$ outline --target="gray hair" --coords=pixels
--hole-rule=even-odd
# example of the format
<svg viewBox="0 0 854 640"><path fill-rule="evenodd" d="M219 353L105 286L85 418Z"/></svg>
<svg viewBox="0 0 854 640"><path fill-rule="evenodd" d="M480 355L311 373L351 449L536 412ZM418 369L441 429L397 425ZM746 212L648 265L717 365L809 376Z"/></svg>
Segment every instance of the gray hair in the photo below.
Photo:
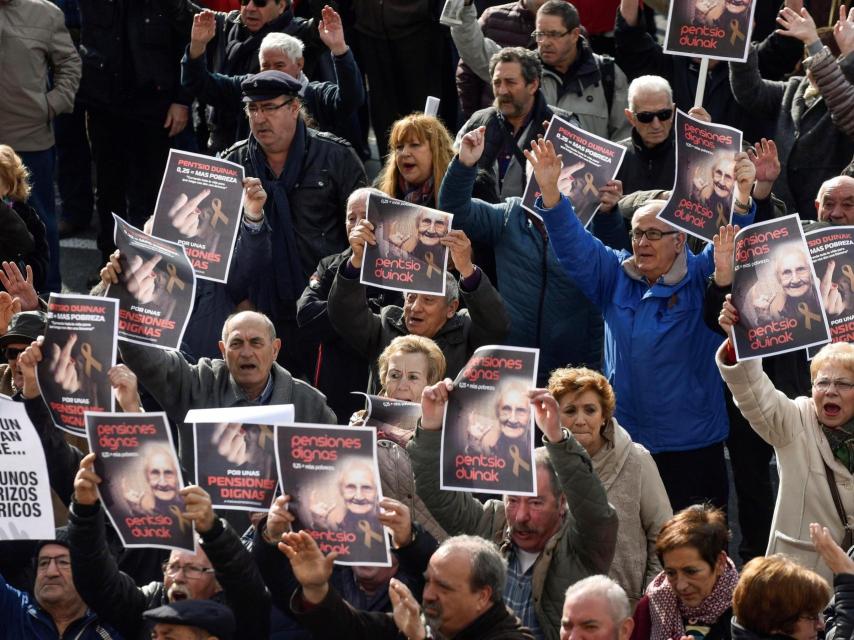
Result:
<svg viewBox="0 0 854 640"><path fill-rule="evenodd" d="M507 562L501 555L496 544L479 536L459 535L444 540L435 552L459 550L466 552L471 559L471 570L470 587L473 592L487 587L491 588L491 602L503 602L503 593L507 575Z"/></svg>
<svg viewBox="0 0 854 640"><path fill-rule="evenodd" d="M460 291L459 284L455 278L450 273L446 273L445 302L449 305L460 297Z"/></svg>
<svg viewBox="0 0 854 640"><path fill-rule="evenodd" d="M608 606L613 624L618 625L631 616L631 609L628 597L622 587L612 579L604 575L594 575L583 579L571 585L567 590L565 596L565 602L583 596L598 596L604 598L608 601Z"/></svg>
<svg viewBox="0 0 854 640"><path fill-rule="evenodd" d="M526 84L530 84L536 79L541 79L543 69L541 60L536 52L520 47L505 47L491 56L489 63L489 73L491 78L498 63L503 63L514 62L520 65L523 78Z"/></svg>
<svg viewBox="0 0 854 640"><path fill-rule="evenodd" d="M269 336L271 342L276 339L276 331L275 326L268 316L260 312L248 310L231 313L226 319L223 325L222 332L222 340L225 344L227 338L230 324L233 319L242 314L252 314L260 318L264 323L266 325Z"/></svg>
<svg viewBox="0 0 854 640"><path fill-rule="evenodd" d="M259 49L259 62L263 52L267 50L276 49L280 51L285 55L293 62L297 62L303 55L305 45L301 40L288 34L277 32L271 32L265 36L261 42Z"/></svg>
<svg viewBox="0 0 854 640"><path fill-rule="evenodd" d="M362 200L367 201L368 195L372 195L384 197L389 197L385 193L374 187L361 187L354 190L347 199L346 207L348 211L352 204L357 201Z"/></svg>
<svg viewBox="0 0 854 640"><path fill-rule="evenodd" d="M667 95L668 104L673 104L673 94L671 86L665 78L655 75L644 75L634 79L630 84L628 88L628 106L630 110L635 111L635 100L639 94L662 93Z"/></svg>

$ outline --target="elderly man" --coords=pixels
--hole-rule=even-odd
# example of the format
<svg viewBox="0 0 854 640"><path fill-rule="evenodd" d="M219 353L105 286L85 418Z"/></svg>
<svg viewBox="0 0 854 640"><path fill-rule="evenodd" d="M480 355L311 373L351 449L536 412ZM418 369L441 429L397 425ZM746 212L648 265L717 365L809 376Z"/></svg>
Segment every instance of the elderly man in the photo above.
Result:
<svg viewBox="0 0 854 640"><path fill-rule="evenodd" d="M349 246L343 252L324 257L318 264L297 304L297 321L299 325L301 342L309 344L314 356L311 361L310 370L314 372L312 384L327 396L327 402L334 412L343 418L364 407L364 400L351 392L357 389L365 389L368 383L369 363L349 346L334 330L327 312L327 300L338 268L350 258L352 250ZM348 198L345 224L348 237L358 221L365 219L368 194L385 198L385 193L370 187L356 189ZM370 309L377 314L386 305L403 305L403 299L399 292L373 287L366 287L366 298Z"/></svg>
<svg viewBox="0 0 854 640"><path fill-rule="evenodd" d="M231 640L235 629L235 619L229 608L216 602L205 600L180 600L145 612L142 617L154 626L151 633L151 640Z"/></svg>
<svg viewBox="0 0 854 640"><path fill-rule="evenodd" d="M55 142L52 126L53 117L72 110L81 75L81 61L66 27L62 11L52 3L41 0L0 1L0 30L3 34L0 44L0 66L4 79L4 88L0 97L0 141L12 147L29 169L32 188L30 202L45 225L50 252L50 262L45 290L61 291L58 226L54 198Z"/></svg>
<svg viewBox="0 0 854 640"><path fill-rule="evenodd" d="M544 385L551 370L569 364L599 369L602 363L603 327L601 312L585 297L580 288L560 267L548 242L548 235L540 220L522 207L520 198L510 198L498 205L491 205L471 197L480 159L486 151L487 129L479 128L462 137L458 157L451 162L442 184L439 196L439 208L454 214L454 227L465 231L474 241L494 247L500 292L506 303L511 322L505 344L541 348L538 384ZM600 212L612 211L622 191L619 182L613 181L600 186ZM607 237L608 244L616 243L625 233L616 216L596 216L607 218L613 228L613 238ZM612 232L604 229L603 238Z"/></svg>
<svg viewBox="0 0 854 640"><path fill-rule="evenodd" d="M102 480L94 471L95 454L88 454L81 462L75 481L68 530L72 570L79 575L76 584L84 598L101 617L115 626L127 638L148 638L143 625L143 612L156 606L187 599L211 599L229 605L239 626L247 638L266 638L269 631L270 598L256 565L236 534L224 520L215 516L208 493L196 486L188 486L180 491L184 504L183 517L193 522L200 537L199 547L195 551L173 550L164 566L162 580L139 588L130 577L119 570L106 542L104 515L98 495L97 486Z"/></svg>
<svg viewBox="0 0 854 640"><path fill-rule="evenodd" d="M14 589L0 574L0 623L3 627L5 638L32 638L40 640L61 640L68 637L77 640L119 640L122 636L111 626L102 621L87 605L76 590L72 574L68 535L66 529L57 529L55 540L43 541L38 544L34 559L36 573L33 595Z"/></svg>
<svg viewBox="0 0 854 640"><path fill-rule="evenodd" d="M582 128L602 137L618 140L628 136L629 128L621 110L626 101L626 76L614 63L612 58L594 53L586 38L582 35L578 12L572 4L563 0L548 0L537 9L533 37L536 41L538 53L543 65L542 89L547 105L573 113L580 121ZM462 12L462 25L450 29L463 61L479 76L486 81L490 81L490 58L500 48L495 42L485 37L476 19L476 8L471 4Z"/></svg>
<svg viewBox="0 0 854 640"><path fill-rule="evenodd" d="M494 202L509 197L523 196L527 180L523 152L532 140L545 133L543 123L550 120L556 111L561 117L572 118L569 114L561 110L553 110L548 106L540 89L542 64L537 54L522 47L509 47L496 52L489 60L489 70L494 96L494 105L475 112L463 126L457 136L457 146L465 133L486 126L486 149L477 163L484 175L479 178L482 197Z"/></svg>
<svg viewBox="0 0 854 640"><path fill-rule="evenodd" d="M838 176L825 181L819 189L815 202L818 220L833 225L854 225L854 178L847 176Z"/></svg>
<svg viewBox="0 0 854 640"><path fill-rule="evenodd" d="M446 380L423 390L422 399L422 422L408 448L416 481L417 493L435 518L449 534L477 535L498 543L509 565L508 579L503 591L505 601L527 627L540 639L557 640L563 595L566 585L589 575L606 572L613 558L618 524L616 513L609 503L602 484L592 470L588 456L569 431L560 427L557 402L545 389L528 392L546 447L534 450L538 494L532 497L510 496L482 503L466 492L442 491L439 484L440 446L443 417L451 382Z"/></svg>
<svg viewBox="0 0 854 640"><path fill-rule="evenodd" d="M344 38L344 30L339 15L329 6L322 10L323 20L319 28L320 39L331 51L335 82L310 82L303 72L305 44L289 33L271 32L264 37L258 50L260 70L277 70L288 74L302 85L301 93L307 113L317 122L318 129L335 133L352 141L351 119L366 98L360 72L353 55ZM195 15L189 48L182 61L182 85L212 111L208 121L210 125L210 145L213 150L220 151L224 136L232 139L225 147L248 135L248 124L244 118L238 117L241 99L241 83L248 75L249 71L229 75L209 71L205 57L206 45L216 36L216 22L213 12L205 12ZM231 132L224 131L219 116L223 113L234 113Z"/></svg>
<svg viewBox="0 0 854 640"><path fill-rule="evenodd" d="M719 339L703 325L702 301L707 280L714 268L712 244L698 256L685 249L686 236L655 216L666 203L652 200L633 214L631 234L633 254L607 248L583 228L574 214L571 203L559 193L556 182L562 164L550 142L537 142L526 155L532 163L543 194L535 207L542 216L558 260L588 297L602 308L607 327L606 371L617 394L617 417L634 438L652 452L675 511L705 499L719 506L727 505L728 487L723 449L728 430L723 392L713 358ZM756 170L745 152L736 156L735 177L735 222L750 223L756 211L750 196ZM739 209L739 203L747 203L750 209Z"/></svg>
<svg viewBox="0 0 854 640"><path fill-rule="evenodd" d="M629 599L623 589L612 579L602 574L586 578L574 584L567 589L561 621L560 640L628 640L631 636L634 626Z"/></svg>
<svg viewBox="0 0 854 640"><path fill-rule="evenodd" d="M354 610L329 586L334 555L324 556L307 532L284 534L280 548L289 559L295 575L301 586L292 596L291 609L301 624L314 633L316 637L361 640L396 640L402 636L412 640L423 640L430 637L488 640L530 640L532 636L507 609L501 597L507 576L506 563L492 543L475 536L458 536L445 540L430 558L426 573L421 607L406 586L398 580L392 578L389 590L394 610L393 614L372 613Z"/></svg>
<svg viewBox="0 0 854 640"><path fill-rule="evenodd" d="M364 168L351 147L339 139L308 127L300 116L301 100L299 96L301 85L283 72L270 70L249 77L241 84L251 131L249 138L235 145L225 158L243 165L247 176L261 180L258 187L266 198L260 211L244 217L248 224L246 250L240 273L234 275L246 283L246 298L259 310L270 316L284 340L284 350L279 360L298 375L303 366L297 354L298 334L296 319L296 303L320 259L345 248L347 242L342 222L348 196L357 188L366 184ZM256 277L260 272L268 275L263 278Z"/></svg>
<svg viewBox="0 0 854 640"><path fill-rule="evenodd" d="M366 301L364 285L358 282L366 243L375 244L374 225L365 219L358 222L349 235L352 256L338 268L329 296L328 305L329 318L336 331L361 355L370 362L371 372L369 387L371 393L378 393L379 381L376 360L385 347L397 336L411 334L432 338L442 350L446 358L448 375L456 376L477 347L502 341L510 328L503 302L485 274L471 262L471 245L465 234L458 230L450 231L440 242L448 247L455 266L460 274L459 283L447 273L445 296L409 292L405 295L403 308L391 305L384 307L377 313L373 312ZM467 308L458 312L461 295Z"/></svg>
<svg viewBox="0 0 854 640"><path fill-rule="evenodd" d="M46 315L40 311L19 312L13 316L6 332L0 338L0 344L6 364L0 366L0 393L18 399L24 387L23 374L18 365L18 357L38 336L43 335L46 325Z"/></svg>

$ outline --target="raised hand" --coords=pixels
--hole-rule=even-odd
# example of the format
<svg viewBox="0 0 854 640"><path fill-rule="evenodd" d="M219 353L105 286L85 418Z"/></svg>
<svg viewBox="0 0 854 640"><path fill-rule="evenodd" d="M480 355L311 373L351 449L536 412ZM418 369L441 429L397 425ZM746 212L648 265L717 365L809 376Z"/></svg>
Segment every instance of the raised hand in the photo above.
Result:
<svg viewBox="0 0 854 640"><path fill-rule="evenodd" d="M540 430L549 441L553 443L563 440L563 434L560 422L559 407L557 401L547 389L540 388L532 389L528 392L530 402L534 409L535 422Z"/></svg>
<svg viewBox="0 0 854 640"><path fill-rule="evenodd" d="M610 212L615 208L618 202L623 195L623 186L622 181L614 179L599 187L599 199L600 201L599 212Z"/></svg>
<svg viewBox="0 0 854 640"><path fill-rule="evenodd" d="M737 309L732 303L732 298L731 294L727 294L720 313L718 321L719 325L732 340L734 326L739 320L739 314Z"/></svg>
<svg viewBox="0 0 854 640"><path fill-rule="evenodd" d="M341 19L338 13L329 5L325 5L321 12L321 20L318 25L319 35L320 39L330 50L333 55L340 56L347 52L348 48L345 40L343 27Z"/></svg>
<svg viewBox="0 0 854 640"><path fill-rule="evenodd" d="M189 485L180 490L180 494L184 499L185 509L181 516L194 522L196 530L200 533L206 533L212 529L216 519L212 506L212 502L210 496L205 490L198 486L194 485Z"/></svg>
<svg viewBox="0 0 854 640"><path fill-rule="evenodd" d="M290 531L293 522L295 518L288 508L291 496L285 494L274 499L268 512L264 534L265 539L271 543L277 543L281 538L284 533Z"/></svg>
<svg viewBox="0 0 854 640"><path fill-rule="evenodd" d="M21 304L19 298L13 298L7 291L0 291L0 335L6 334L8 326L13 316L21 312Z"/></svg>
<svg viewBox="0 0 854 640"><path fill-rule="evenodd" d="M543 139L531 140L531 150L525 150L524 155L531 165L541 191L543 206L550 209L557 205L560 199L560 193L558 189L558 181L561 175L562 162L561 156L556 153L553 145L550 141Z"/></svg>
<svg viewBox="0 0 854 640"><path fill-rule="evenodd" d="M204 54L207 44L216 36L216 23L215 14L210 11L204 11L194 16L191 31L189 57L194 60Z"/></svg>
<svg viewBox="0 0 854 640"><path fill-rule="evenodd" d="M440 240L441 244L449 248L452 260L457 270L463 278L469 277L474 272L474 266L472 262L472 253L471 242L462 230L450 230L447 235Z"/></svg>
<svg viewBox="0 0 854 640"><path fill-rule="evenodd" d="M44 339L42 335L36 340L18 356L17 363L17 367L23 378L23 384L22 395L27 399L38 397L40 393L36 377L36 369L37 365L42 359L42 354L41 345Z"/></svg>
<svg viewBox="0 0 854 640"><path fill-rule="evenodd" d="M374 225L365 219L361 219L353 228L349 235L348 240L353 253L349 261L354 268L361 268L362 261L364 256L364 249L366 244L376 245L376 238L374 232Z"/></svg>
<svg viewBox="0 0 854 640"><path fill-rule="evenodd" d="M732 283L734 266L734 256L735 236L739 230L739 226L727 225L720 227L718 234L715 234L713 238L714 248L714 260L715 264L714 279L715 284L720 287L728 286Z"/></svg>
<svg viewBox="0 0 854 640"><path fill-rule="evenodd" d="M846 11L846 6L842 5L839 8L839 19L833 29L833 34L839 48L842 56L846 55L854 49L854 5Z"/></svg>
<svg viewBox="0 0 854 640"><path fill-rule="evenodd" d="M734 158L734 174L736 183L735 196L740 202L747 202L751 194L756 175L756 168L746 152L737 152Z"/></svg>
<svg viewBox="0 0 854 640"><path fill-rule="evenodd" d="M453 388L453 382L447 378L433 385L429 385L423 389L421 398L422 414L421 427L426 430L437 431L442 429L444 413L444 408L448 400L448 394Z"/></svg>
<svg viewBox="0 0 854 640"><path fill-rule="evenodd" d="M815 23L807 9L802 7L799 12L788 7L784 7L780 10L776 22L782 27L775 30L777 34L794 38L802 41L804 45L808 45L819 40Z"/></svg>
<svg viewBox="0 0 854 640"><path fill-rule="evenodd" d="M323 600L328 592L328 582L332 574L334 560L338 554L334 551L324 556L314 539L304 530L297 533L286 533L282 536L282 540L278 545L279 550L288 557L295 577L302 587L303 595L307 601L313 604L318 604Z"/></svg>
<svg viewBox="0 0 854 640"><path fill-rule="evenodd" d="M108 369L108 379L115 392L118 403L124 412L141 412L141 403L138 391L138 386L137 377L131 369L123 364L118 364Z"/></svg>
<svg viewBox="0 0 854 640"><path fill-rule="evenodd" d="M18 266L13 262L3 261L0 273L0 283L6 291L13 297L18 299L20 303L20 311L27 311L38 310L39 306L39 301L38 296L33 285L33 274L32 269L29 265L25 265L26 277L22 274Z"/></svg>
<svg viewBox="0 0 854 640"><path fill-rule="evenodd" d="M88 453L80 462L78 470L74 480L74 489L73 498L76 503L83 505L92 505L96 503L98 499L98 486L101 482L101 478L94 472L94 465L96 457L95 453Z"/></svg>
<svg viewBox="0 0 854 640"><path fill-rule="evenodd" d="M469 167L474 167L481 157L484 149L486 127L482 126L467 133L461 138L459 153L459 160L462 165Z"/></svg>
<svg viewBox="0 0 854 640"><path fill-rule="evenodd" d="M421 609L408 587L396 578L392 578L389 583L389 595L393 608L393 618L398 629L408 640L424 640L426 636L426 631L421 619Z"/></svg>
<svg viewBox="0 0 854 640"><path fill-rule="evenodd" d="M810 531L810 536L815 548L825 563L831 570L835 574L854 574L854 562L833 538L828 528L824 527L817 523L812 523L809 525Z"/></svg>
<svg viewBox="0 0 854 640"><path fill-rule="evenodd" d="M390 498L385 498L379 502L379 519L382 524L390 528L392 532L392 540L395 548L399 548L407 546L412 540L412 519L409 507L397 500Z"/></svg>

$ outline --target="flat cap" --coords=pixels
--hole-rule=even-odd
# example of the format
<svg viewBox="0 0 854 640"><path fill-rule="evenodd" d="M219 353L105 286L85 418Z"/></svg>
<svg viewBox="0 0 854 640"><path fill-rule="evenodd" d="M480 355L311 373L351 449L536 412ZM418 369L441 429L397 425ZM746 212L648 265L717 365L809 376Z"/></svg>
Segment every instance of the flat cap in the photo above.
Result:
<svg viewBox="0 0 854 640"><path fill-rule="evenodd" d="M232 640L235 629L235 620L231 609L224 605L208 599L198 600L188 599L174 602L143 612L143 618L156 624L161 623L195 627L207 631L221 640Z"/></svg>
<svg viewBox="0 0 854 640"><path fill-rule="evenodd" d="M46 313L39 311L26 311L14 315L9 324L7 332L0 337L0 348L5 348L8 344L15 343L25 343L28 345L39 336L44 334L46 325Z"/></svg>
<svg viewBox="0 0 854 640"><path fill-rule="evenodd" d="M240 83L243 96L243 102L250 102L268 100L281 96L298 96L302 87L300 83L291 76L281 71L273 70L266 70L248 77Z"/></svg>

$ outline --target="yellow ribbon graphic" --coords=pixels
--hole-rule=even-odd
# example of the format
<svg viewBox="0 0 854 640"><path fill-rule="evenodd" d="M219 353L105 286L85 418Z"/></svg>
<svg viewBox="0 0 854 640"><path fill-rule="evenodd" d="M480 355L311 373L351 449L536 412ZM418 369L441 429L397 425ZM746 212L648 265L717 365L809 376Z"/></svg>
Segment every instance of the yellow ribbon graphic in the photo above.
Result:
<svg viewBox="0 0 854 640"><path fill-rule="evenodd" d="M86 376L91 376L91 369L94 367L97 371L101 372L103 371L102 364L92 356L92 350L91 346L87 341L81 344L80 352L84 359L84 371Z"/></svg>
<svg viewBox="0 0 854 640"><path fill-rule="evenodd" d="M229 224L229 219L222 211L222 201L218 198L214 198L212 201L213 214L210 223L211 228L215 228L218 222L218 221L222 220L225 225Z"/></svg>
<svg viewBox="0 0 854 640"><path fill-rule="evenodd" d="M364 545L369 548L372 546L373 540L375 540L382 543L383 539L381 535L373 531L373 530L368 521L363 519L358 521L358 528L365 534L363 542Z"/></svg>
<svg viewBox="0 0 854 640"><path fill-rule="evenodd" d="M585 185L582 190L582 194L585 194L589 192L592 192L594 196L599 197L599 191L594 184L593 179L592 173L588 172L584 174Z"/></svg>
<svg viewBox="0 0 854 640"><path fill-rule="evenodd" d="M741 32L738 21L737 19L733 19L730 24L731 30L731 35L730 39L731 45L735 45L737 39L745 40L745 35Z"/></svg>
<svg viewBox="0 0 854 640"><path fill-rule="evenodd" d="M425 260L428 266L427 267L426 276L431 279L433 271L440 272L439 268L435 264L435 259L433 254L430 250L425 253Z"/></svg>
<svg viewBox="0 0 854 640"><path fill-rule="evenodd" d="M510 455L513 460L513 465L512 472L514 476L518 477L520 472L520 467L524 468L526 471L530 471L530 464L522 459L517 445L514 444L509 447L509 451Z"/></svg>
<svg viewBox="0 0 854 640"><path fill-rule="evenodd" d="M717 227L725 226L729 223L724 215L724 208L723 203L718 202L716 209L718 215L717 222Z"/></svg>
<svg viewBox="0 0 854 640"><path fill-rule="evenodd" d="M800 302L797 307L799 312L803 316L805 325L807 330L811 330L812 320L821 321L821 316L817 314L811 312L806 302Z"/></svg>
<svg viewBox="0 0 854 640"><path fill-rule="evenodd" d="M264 449L267 438L269 437L272 442L273 438L273 433L269 425L259 425L259 440L258 440L260 448Z"/></svg>
<svg viewBox="0 0 854 640"><path fill-rule="evenodd" d="M167 271L169 275L169 279L166 286L167 293L172 293L172 289L176 284L183 291L185 287L185 283L177 276L177 270L174 264L168 262L167 267Z"/></svg>

